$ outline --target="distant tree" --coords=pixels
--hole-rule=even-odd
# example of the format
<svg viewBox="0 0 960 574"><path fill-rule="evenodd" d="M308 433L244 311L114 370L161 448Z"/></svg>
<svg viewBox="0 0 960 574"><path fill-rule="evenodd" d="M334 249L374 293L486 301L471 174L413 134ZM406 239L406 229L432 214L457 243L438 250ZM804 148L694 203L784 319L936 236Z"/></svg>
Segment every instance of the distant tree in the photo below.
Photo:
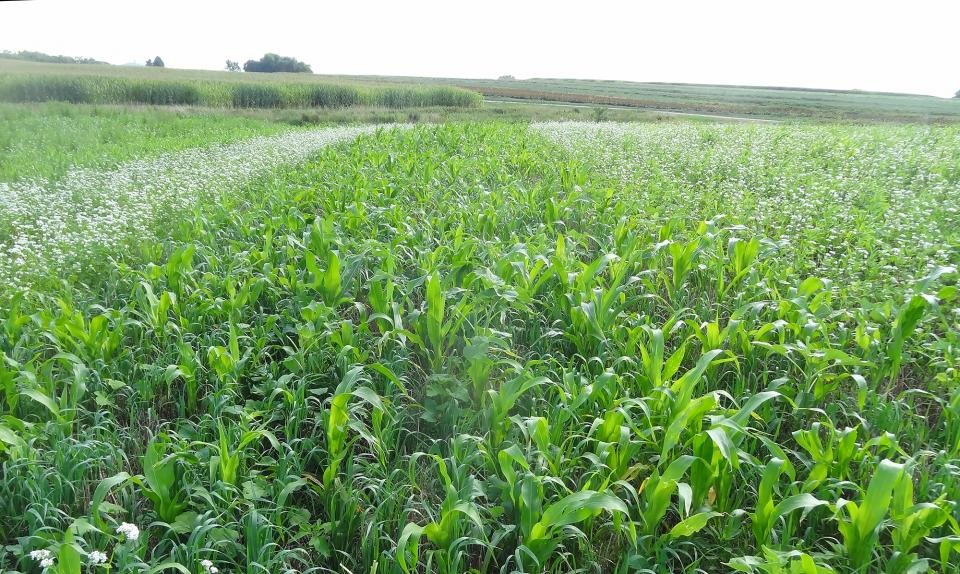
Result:
<svg viewBox="0 0 960 574"><path fill-rule="evenodd" d="M243 70L247 72L265 72L269 73L280 72L307 73L312 73L311 67L307 64L290 57L279 56L278 54L267 53L259 60L249 60L243 65Z"/></svg>
<svg viewBox="0 0 960 574"><path fill-rule="evenodd" d="M148 67L152 67L153 65L153 61L152 59L148 59L145 63L146 66Z"/></svg>
<svg viewBox="0 0 960 574"><path fill-rule="evenodd" d="M498 80L515 80L515 77L512 75L503 75L498 77Z"/></svg>
<svg viewBox="0 0 960 574"><path fill-rule="evenodd" d="M51 63L82 64L108 64L108 62L101 61L90 58L72 57L60 55L55 56L40 52L28 51L11 52L6 50L0 53L0 58Z"/></svg>
<svg viewBox="0 0 960 574"><path fill-rule="evenodd" d="M238 62L227 59L226 62L226 70L233 72L240 72L241 68Z"/></svg>
<svg viewBox="0 0 960 574"><path fill-rule="evenodd" d="M147 66L156 67L165 67L165 65L161 57L157 56L152 60L147 60L146 64Z"/></svg>
<svg viewBox="0 0 960 574"><path fill-rule="evenodd" d="M960 90L959 90L955 93L954 98L960 98Z"/></svg>

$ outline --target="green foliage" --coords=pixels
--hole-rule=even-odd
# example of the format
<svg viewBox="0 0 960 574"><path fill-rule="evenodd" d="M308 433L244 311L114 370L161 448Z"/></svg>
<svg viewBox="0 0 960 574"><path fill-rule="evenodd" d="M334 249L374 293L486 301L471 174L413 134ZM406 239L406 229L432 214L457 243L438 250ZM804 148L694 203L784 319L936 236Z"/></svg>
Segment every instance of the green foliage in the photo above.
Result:
<svg viewBox="0 0 960 574"><path fill-rule="evenodd" d="M38 104L0 104L0 148L5 150L0 156L0 181L7 182L30 178L58 179L74 167L109 168L134 158L145 158L163 153L220 143L229 143L257 135L275 134L290 128L273 122L249 118L162 109L139 110L54 103Z"/></svg>
<svg viewBox="0 0 960 574"><path fill-rule="evenodd" d="M903 476L903 466L883 459L878 466L859 505L855 502L839 499L837 506L839 523L838 527L843 537L845 547L850 559L852 567L856 570L865 569L872 557L872 552L878 540L881 525L890 506L894 489Z"/></svg>
<svg viewBox="0 0 960 574"><path fill-rule="evenodd" d="M373 130L169 218L169 229L143 242L140 253L111 252L85 282L48 280L25 292L0 289L0 556L4 571L39 571L29 552L49 549L59 572L96 571L92 552L105 552L112 572L282 572L319 570L359 572L748 572L770 574L955 572L960 564L960 402L956 211L942 200L958 183L956 129L643 126L644 146L626 136L563 147L524 125L460 124ZM877 162L872 154L890 144L900 161Z"/></svg>
<svg viewBox="0 0 960 574"><path fill-rule="evenodd" d="M630 106L698 114L763 118L806 118L824 121L895 121L920 123L944 121L955 122L960 118L960 102L923 95L855 90L841 90L764 86L724 85L702 85L681 83L553 78L517 79L506 75L495 79L474 79L434 78L434 82L463 86L480 91L488 98L504 98L577 104L595 109L599 106Z"/></svg>
<svg viewBox="0 0 960 574"><path fill-rule="evenodd" d="M232 106L239 108L274 108L281 107L283 95L280 86L253 84L238 84L232 88Z"/></svg>
<svg viewBox="0 0 960 574"><path fill-rule="evenodd" d="M325 81L305 82L262 80L249 80L245 76L230 81L210 80L186 80L167 78L144 78L61 73L37 75L5 73L0 69L0 101L20 103L55 101L92 104L138 104L270 109L275 108L340 108L360 106L374 106L392 109L433 106L460 108L478 108L482 99L478 93L459 88L434 86L387 86L341 83Z"/></svg>
<svg viewBox="0 0 960 574"><path fill-rule="evenodd" d="M310 66L291 57L280 56L272 53L268 53L258 60L248 60L242 67L245 72L262 72L273 73L277 72L300 73L312 73Z"/></svg>
<svg viewBox="0 0 960 574"><path fill-rule="evenodd" d="M0 53L0 58L49 63L62 64L107 64L107 62L101 61L91 58L63 56L64 55L51 55L40 52L23 50L16 52L5 50Z"/></svg>
<svg viewBox="0 0 960 574"><path fill-rule="evenodd" d="M147 447L143 462L143 470L145 482L143 489L143 494L152 501L159 518L165 522L172 523L187 508L186 495L183 482L182 470L175 455L168 453L168 442L166 438L161 436L153 439Z"/></svg>

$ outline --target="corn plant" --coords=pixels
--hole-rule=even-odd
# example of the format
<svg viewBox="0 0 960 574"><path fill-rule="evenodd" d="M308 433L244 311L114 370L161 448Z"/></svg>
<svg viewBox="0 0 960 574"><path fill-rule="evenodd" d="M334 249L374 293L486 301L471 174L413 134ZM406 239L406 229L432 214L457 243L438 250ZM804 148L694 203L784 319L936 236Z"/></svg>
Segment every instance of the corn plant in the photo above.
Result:
<svg viewBox="0 0 960 574"><path fill-rule="evenodd" d="M841 499L836 504L838 528L843 538L844 546L853 568L859 571L866 569L873 558L873 554L893 499L894 491L904 475L904 466L885 459L878 464L860 503Z"/></svg>
<svg viewBox="0 0 960 574"><path fill-rule="evenodd" d="M143 572L615 572L898 573L957 570L960 430L957 242L958 130L949 126L771 124L450 122L442 125L293 128L250 118L217 118L191 108L162 120L160 111L0 105L0 176L0 235L0 571ZM335 89L250 76L237 86L197 82L197 102L227 106L343 106L377 103L398 108L451 96L422 87ZM85 101L124 101L127 81L49 83L50 92ZM136 98L167 104L191 92L147 83ZM403 118L392 110L366 110L389 121ZM108 148L87 132L112 134ZM35 148L40 140L58 143L45 154ZM417 111L430 119L456 111ZM312 120L277 112L295 124Z"/></svg>
<svg viewBox="0 0 960 574"><path fill-rule="evenodd" d="M782 519L789 522L792 514L798 510L806 513L814 508L828 504L826 501L820 500L808 493L798 493L784 498L776 503L774 498L775 488L780 477L785 473L792 481L794 471L792 465L781 459L773 458L766 464L759 487L756 510L751 515L752 527L757 544L763 547L769 546L771 542L771 535L777 522ZM782 539L790 539L788 530Z"/></svg>

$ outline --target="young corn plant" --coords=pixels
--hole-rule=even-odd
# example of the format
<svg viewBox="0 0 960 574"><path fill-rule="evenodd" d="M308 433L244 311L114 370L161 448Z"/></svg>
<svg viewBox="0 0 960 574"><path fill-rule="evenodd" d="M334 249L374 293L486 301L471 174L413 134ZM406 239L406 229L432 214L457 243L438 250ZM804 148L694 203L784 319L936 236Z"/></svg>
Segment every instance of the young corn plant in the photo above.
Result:
<svg viewBox="0 0 960 574"><path fill-rule="evenodd" d="M859 503L840 498L835 505L837 523L851 568L857 572L866 572L874 559L874 553L893 500L894 492L904 475L904 465L883 458L877 466L867 488Z"/></svg>
<svg viewBox="0 0 960 574"><path fill-rule="evenodd" d="M726 563L733 571L754 574L832 574L837 571L825 563L817 560L809 554L796 550L780 551L765 546L761 547L763 556L744 556L736 558Z"/></svg>
<svg viewBox="0 0 960 574"><path fill-rule="evenodd" d="M424 537L439 550L437 554L437 572L462 572L470 554L464 548L470 544L479 546L483 544L484 523L472 498L472 493L465 493L463 488L455 485L447 468L447 461L437 455L433 455L443 485L444 499L435 519L422 526L412 522L405 525L398 540L396 559L404 573L416 572L420 554L420 540ZM466 535L467 528L471 524L479 533L480 537ZM411 468L415 465L419 455L411 457Z"/></svg>
<svg viewBox="0 0 960 574"><path fill-rule="evenodd" d="M451 308L447 309L447 299L450 294L443 289L439 274L433 273L425 281L425 308L414 321L414 333L405 333L427 353L429 365L434 372L440 372L450 349L461 334L462 329L473 305L464 297Z"/></svg>
<svg viewBox="0 0 960 574"><path fill-rule="evenodd" d="M249 428L249 422L245 421L237 425L226 424L221 420L217 422L218 438L217 443L203 443L216 453L210 457L210 469L211 481L215 478L225 485L232 488L238 487L245 476L245 468L244 463L253 457L255 445L265 439L278 452L284 452L279 442L273 433L263 425L253 428Z"/></svg>
<svg viewBox="0 0 960 574"><path fill-rule="evenodd" d="M170 439L163 435L159 435L149 442L143 461L144 484L141 491L153 504L159 518L164 522L173 523L189 506L183 470L175 453L170 453Z"/></svg>
<svg viewBox="0 0 960 574"><path fill-rule="evenodd" d="M357 430L363 430L351 415L351 400L358 398L374 409L376 413L383 413L385 409L380 396L369 387L359 385L365 379L362 366L353 366L344 376L333 395L329 400L329 406L324 415L324 427L327 444L327 465L323 473L322 482L324 489L330 489L339 473L342 462L347 457L354 439L348 440L348 431L352 426Z"/></svg>
<svg viewBox="0 0 960 574"><path fill-rule="evenodd" d="M760 547L767 547L771 545L774 528L782 520L786 526L778 540L789 541L798 521L794 521L795 512L801 511L801 517L813 509L828 503L815 497L811 494L802 492L785 497L778 501L775 500L775 490L781 476L786 475L791 481L795 478L793 466L783 459L773 458L766 465L759 486L756 508L750 516L755 540Z"/></svg>
<svg viewBox="0 0 960 574"><path fill-rule="evenodd" d="M933 502L915 503L913 477L905 469L894 486L893 497L890 508L891 527L891 540L894 552L886 569L891 572L904 573L928 567L927 560L918 556L914 551L924 539L930 537L940 527L951 519L950 508L943 496Z"/></svg>

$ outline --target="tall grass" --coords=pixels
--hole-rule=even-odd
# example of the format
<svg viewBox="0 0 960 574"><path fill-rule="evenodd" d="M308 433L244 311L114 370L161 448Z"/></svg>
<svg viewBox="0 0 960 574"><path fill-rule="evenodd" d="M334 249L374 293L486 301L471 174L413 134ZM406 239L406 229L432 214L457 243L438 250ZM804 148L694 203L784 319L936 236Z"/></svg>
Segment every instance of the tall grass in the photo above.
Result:
<svg viewBox="0 0 960 574"><path fill-rule="evenodd" d="M61 74L28 75L24 74L0 75L0 101L26 102L64 101L74 103L113 104L186 105L245 108L340 108L364 105L397 109L432 106L467 108L480 106L482 99L478 93L454 87L386 86L367 86L350 84L243 81L230 82L176 79L157 79Z"/></svg>

